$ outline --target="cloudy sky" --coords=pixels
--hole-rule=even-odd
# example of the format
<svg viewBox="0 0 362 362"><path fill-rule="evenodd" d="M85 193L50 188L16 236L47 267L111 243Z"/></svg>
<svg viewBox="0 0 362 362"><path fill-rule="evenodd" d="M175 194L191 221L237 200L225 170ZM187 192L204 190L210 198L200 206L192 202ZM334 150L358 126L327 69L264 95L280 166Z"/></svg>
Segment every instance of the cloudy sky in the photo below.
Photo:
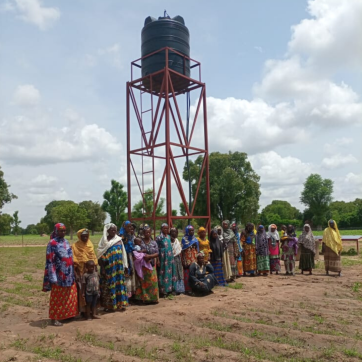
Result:
<svg viewBox="0 0 362 362"><path fill-rule="evenodd" d="M5 0L0 6L0 164L11 189L20 198L5 207L4 212L19 210L23 226L38 222L47 203L55 199L88 200L100 201L112 178L126 182L125 147L125 83L130 77L130 62L140 56L140 35L144 20L148 15L161 16L165 7L171 16L182 15L191 34L191 56L202 62L202 79L207 83L210 151L246 151L255 170L261 177L262 207L274 199L286 200L301 208L299 197L305 177L314 172L335 181L334 199L351 200L362 196L362 81L362 23L360 19L362 4L361 0L273 0L223 2L217 1L114 1L79 0L75 1Z"/></svg>

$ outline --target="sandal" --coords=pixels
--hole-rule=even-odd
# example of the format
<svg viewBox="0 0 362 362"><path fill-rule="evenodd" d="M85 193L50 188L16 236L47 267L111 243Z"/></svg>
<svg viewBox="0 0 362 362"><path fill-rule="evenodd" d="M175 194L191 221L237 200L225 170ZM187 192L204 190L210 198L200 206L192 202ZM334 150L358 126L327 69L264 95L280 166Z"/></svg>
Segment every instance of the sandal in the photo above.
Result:
<svg viewBox="0 0 362 362"><path fill-rule="evenodd" d="M63 326L63 325L60 321L56 320L52 320L52 325L58 327Z"/></svg>

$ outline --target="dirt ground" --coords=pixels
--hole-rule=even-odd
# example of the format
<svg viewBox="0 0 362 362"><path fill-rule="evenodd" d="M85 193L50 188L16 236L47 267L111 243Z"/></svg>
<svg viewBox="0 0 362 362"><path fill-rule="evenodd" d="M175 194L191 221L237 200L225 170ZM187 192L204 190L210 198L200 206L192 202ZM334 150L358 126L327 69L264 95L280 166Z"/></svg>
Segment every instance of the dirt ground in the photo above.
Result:
<svg viewBox="0 0 362 362"><path fill-rule="evenodd" d="M325 276L322 261L312 276L298 274L294 277L284 275L263 277L242 277L228 287L216 287L214 294L204 297L179 296L172 299L162 299L158 305L142 306L130 306L127 311L101 315L101 319L96 321L72 320L60 327L49 326L48 316L48 301L49 295L40 291L44 261L44 251L36 248L13 249L4 247L0 252L0 361L51 361L55 360L67 362L96 361L216 361L221 359L231 361L285 361L302 362L335 361L362 361L362 283L360 283L362 270L362 258L356 257L345 259L342 277Z"/></svg>

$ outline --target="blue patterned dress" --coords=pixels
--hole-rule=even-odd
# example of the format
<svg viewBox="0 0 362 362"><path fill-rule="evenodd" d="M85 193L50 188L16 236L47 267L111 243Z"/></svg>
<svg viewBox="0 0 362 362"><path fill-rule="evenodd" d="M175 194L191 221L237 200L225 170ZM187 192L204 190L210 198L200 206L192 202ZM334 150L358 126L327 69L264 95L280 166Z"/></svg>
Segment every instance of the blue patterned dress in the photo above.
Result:
<svg viewBox="0 0 362 362"><path fill-rule="evenodd" d="M103 299L102 304L104 308L116 310L117 309L121 309L128 305L127 289L126 288L124 270L123 257L124 248L122 243L117 243L109 248L100 258L103 263L106 276L101 278L101 288L103 287L101 298Z"/></svg>
<svg viewBox="0 0 362 362"><path fill-rule="evenodd" d="M161 294L166 294L171 292L176 291L176 285L177 277L175 267L173 251L171 241L169 236L162 233L155 239L158 245L160 266L158 268L158 272L159 290Z"/></svg>

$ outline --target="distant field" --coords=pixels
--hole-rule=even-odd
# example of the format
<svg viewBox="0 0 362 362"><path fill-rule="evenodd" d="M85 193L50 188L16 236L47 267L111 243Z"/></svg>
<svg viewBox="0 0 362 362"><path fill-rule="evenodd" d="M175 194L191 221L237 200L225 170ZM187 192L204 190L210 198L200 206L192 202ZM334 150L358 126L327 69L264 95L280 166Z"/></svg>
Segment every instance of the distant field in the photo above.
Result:
<svg viewBox="0 0 362 362"><path fill-rule="evenodd" d="M36 235L23 235L23 245L47 245L49 240L49 236L43 237ZM22 245L22 236L20 235L16 236L12 235L8 235L6 236L0 236L0 247L3 245ZM362 235L362 229L357 230L341 230L341 235ZM91 236L91 240L95 246L97 246L102 236L101 233ZM70 241L71 244L78 240L75 234L72 241L69 236L65 237ZM324 231L313 231L313 234L316 236L322 235ZM297 235L300 235L301 231L297 231ZM180 233L180 238L183 235Z"/></svg>
<svg viewBox="0 0 362 362"><path fill-rule="evenodd" d="M49 240L49 236L43 237L36 235L23 235L23 240L21 235L16 236L14 235L8 235L6 236L0 236L0 246L5 245L22 245L23 242L25 246L26 245L47 245L47 244ZM93 244L97 246L99 241L100 240L102 235L100 234L95 235L90 237L93 243ZM75 234L72 241L70 238L71 237L67 236L66 237L71 244L77 241L77 237Z"/></svg>

